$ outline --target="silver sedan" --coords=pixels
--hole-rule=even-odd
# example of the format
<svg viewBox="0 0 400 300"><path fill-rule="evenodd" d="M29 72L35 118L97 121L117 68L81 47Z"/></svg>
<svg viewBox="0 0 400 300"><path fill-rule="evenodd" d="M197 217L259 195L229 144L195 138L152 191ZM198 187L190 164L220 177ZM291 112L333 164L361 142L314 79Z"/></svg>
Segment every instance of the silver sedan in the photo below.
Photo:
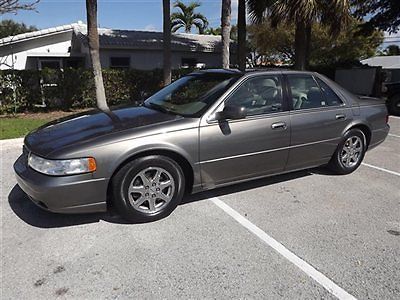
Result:
<svg viewBox="0 0 400 300"><path fill-rule="evenodd" d="M181 201L184 195L253 179L324 165L341 174L352 173L361 163L366 151L383 142L389 131L387 110L383 100L357 97L323 76L309 72L283 71L265 71L241 72L233 70L207 70L189 74L166 87L148 99L139 107L117 107L107 111L94 110L49 123L30 133L25 139L23 153L15 163L14 167L19 185L37 205L48 210L61 213L80 213L106 211L112 205L127 219L133 221L153 221L169 215Z"/></svg>

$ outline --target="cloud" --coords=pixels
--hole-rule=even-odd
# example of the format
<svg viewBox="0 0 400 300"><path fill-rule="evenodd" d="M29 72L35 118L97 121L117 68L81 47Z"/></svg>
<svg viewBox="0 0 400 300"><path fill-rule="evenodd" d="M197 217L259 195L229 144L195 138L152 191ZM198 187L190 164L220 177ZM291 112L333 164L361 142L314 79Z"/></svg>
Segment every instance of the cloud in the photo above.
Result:
<svg viewBox="0 0 400 300"><path fill-rule="evenodd" d="M157 31L157 29L155 25L153 24L150 24L146 25L143 29L143 31Z"/></svg>

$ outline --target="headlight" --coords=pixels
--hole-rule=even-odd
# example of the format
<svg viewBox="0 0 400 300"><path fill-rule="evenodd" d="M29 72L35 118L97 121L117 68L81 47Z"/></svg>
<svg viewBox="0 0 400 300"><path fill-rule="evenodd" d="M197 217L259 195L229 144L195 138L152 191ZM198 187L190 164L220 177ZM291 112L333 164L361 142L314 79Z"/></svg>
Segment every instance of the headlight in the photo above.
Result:
<svg viewBox="0 0 400 300"><path fill-rule="evenodd" d="M33 169L41 173L48 175L58 176L65 175L79 174L93 172L96 170L96 162L94 158L84 158L64 160L50 160L37 156L33 154L30 154L28 160L28 165Z"/></svg>

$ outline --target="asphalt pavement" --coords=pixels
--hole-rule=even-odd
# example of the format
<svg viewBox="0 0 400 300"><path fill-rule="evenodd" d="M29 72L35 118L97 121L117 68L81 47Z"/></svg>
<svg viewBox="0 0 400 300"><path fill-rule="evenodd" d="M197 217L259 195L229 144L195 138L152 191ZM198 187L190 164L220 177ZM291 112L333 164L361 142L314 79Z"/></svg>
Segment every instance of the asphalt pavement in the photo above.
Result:
<svg viewBox="0 0 400 300"><path fill-rule="evenodd" d="M41 210L31 203L17 185L11 166L21 152L22 139L0 141L1 199L1 299L179 299L220 299L235 298L268 299L399 299L400 291L400 118L390 117L391 130L386 142L367 153L364 163L355 173L345 176L337 176L322 168L313 169L249 182L188 197L168 218L149 224L127 224L115 214L69 215L52 214Z"/></svg>

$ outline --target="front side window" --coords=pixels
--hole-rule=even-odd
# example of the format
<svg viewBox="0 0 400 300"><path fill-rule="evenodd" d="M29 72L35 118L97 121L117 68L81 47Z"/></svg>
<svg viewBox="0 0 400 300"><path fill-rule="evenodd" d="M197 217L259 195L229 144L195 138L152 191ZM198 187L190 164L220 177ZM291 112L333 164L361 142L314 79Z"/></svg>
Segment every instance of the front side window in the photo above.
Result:
<svg viewBox="0 0 400 300"><path fill-rule="evenodd" d="M192 117L198 117L220 97L228 89L241 77L235 74L210 74L205 73L201 74L194 74L183 77L164 88L145 101L145 106L167 112Z"/></svg>
<svg viewBox="0 0 400 300"><path fill-rule="evenodd" d="M319 87L311 75L287 75L288 81L291 92L294 110L304 109L317 108L327 106L326 100Z"/></svg>
<svg viewBox="0 0 400 300"><path fill-rule="evenodd" d="M283 105L282 88L280 76L261 76L250 79L243 83L226 102L225 105L246 107L247 115L250 116L283 111Z"/></svg>

